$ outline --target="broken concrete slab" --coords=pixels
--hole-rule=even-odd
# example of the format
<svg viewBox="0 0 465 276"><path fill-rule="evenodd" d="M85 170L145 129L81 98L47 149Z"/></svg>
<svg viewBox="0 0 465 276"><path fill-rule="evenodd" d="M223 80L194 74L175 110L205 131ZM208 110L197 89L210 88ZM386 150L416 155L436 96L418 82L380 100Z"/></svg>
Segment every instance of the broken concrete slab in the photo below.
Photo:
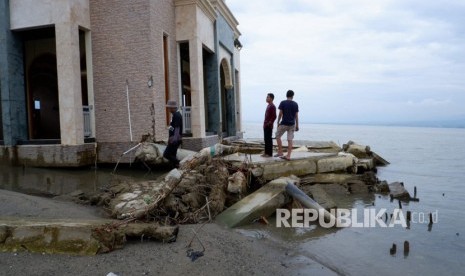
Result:
<svg viewBox="0 0 465 276"><path fill-rule="evenodd" d="M339 153L338 155L333 157L320 159L317 163L317 173L340 172L347 172L348 170L355 173L356 169L357 158L350 154L343 154Z"/></svg>
<svg viewBox="0 0 465 276"><path fill-rule="evenodd" d="M331 153L329 152L336 153L342 151L342 148L334 142L332 141L303 141L303 144L307 146L308 150L312 152L324 152Z"/></svg>
<svg viewBox="0 0 465 276"><path fill-rule="evenodd" d="M289 182L292 183L296 183L299 181L297 177L281 177L268 183L258 190L244 198L224 211L216 217L216 222L230 227L234 227L250 223L261 216L267 217L274 213L276 209L281 207L290 202L290 198L285 192L285 188Z"/></svg>
<svg viewBox="0 0 465 276"><path fill-rule="evenodd" d="M304 191L306 192L310 192L312 196L313 199L321 205L324 209L329 210L337 207L336 203L334 201L328 193L321 186L323 185L316 185L310 186Z"/></svg>
<svg viewBox="0 0 465 276"><path fill-rule="evenodd" d="M323 174L317 174L311 175L301 178L301 185L323 184L330 184L334 183L341 184L349 182L353 180L360 180L362 176L353 174L341 173L335 174L337 173L325 173Z"/></svg>
<svg viewBox="0 0 465 276"><path fill-rule="evenodd" d="M246 159L257 167L254 170L254 175L262 178L268 181L283 176L295 175L298 176L313 174L317 172L316 162L321 159L333 157L337 155L333 153L296 152L292 152L292 159L288 161L278 158L270 158L262 157L258 154L248 155L238 153L226 156L225 160L237 168L241 167Z"/></svg>
<svg viewBox="0 0 465 276"><path fill-rule="evenodd" d="M374 185L374 190L375 192L385 194L390 192L389 186L387 182L386 181L382 181Z"/></svg>
<svg viewBox="0 0 465 276"><path fill-rule="evenodd" d="M394 182L389 184L390 196L393 198L398 199L402 199L409 200L411 197L407 190L405 188L402 182Z"/></svg>
<svg viewBox="0 0 465 276"><path fill-rule="evenodd" d="M352 141L347 142L349 143L343 145L343 147L342 147L345 152L350 153L357 157L358 158L370 158L372 153L370 147L365 145L361 145L357 144Z"/></svg>
<svg viewBox="0 0 465 276"><path fill-rule="evenodd" d="M357 171L370 171L374 169L375 167L375 162L373 158L364 158L362 159L358 159L358 161L356 165L357 167Z"/></svg>
<svg viewBox="0 0 465 276"><path fill-rule="evenodd" d="M81 255L94 255L98 253L102 245L99 241L92 236L92 229L105 223L105 221L99 220L84 220L77 222L74 220L41 220L2 218L0 221L0 227L4 229L3 241L0 240L0 251L13 251L13 252L26 250L31 252L58 253Z"/></svg>
<svg viewBox="0 0 465 276"><path fill-rule="evenodd" d="M355 142L351 141L347 142L349 143L343 145L343 148L344 152L350 153L360 159L372 159L373 165L373 169L376 165L385 166L391 164L386 160L371 150L370 146L356 144ZM367 162L362 162L365 163Z"/></svg>
<svg viewBox="0 0 465 276"><path fill-rule="evenodd" d="M390 164L390 162L389 162L377 154L373 152L372 151L372 155L374 159L376 165L382 166L386 166Z"/></svg>
<svg viewBox="0 0 465 276"><path fill-rule="evenodd" d="M94 255L100 253L104 253L123 246L126 241L126 236L133 236L151 238L162 241L171 241L176 238L178 231L178 226L160 226L156 224L136 223L132 224L122 223L120 221L108 220L94 220L38 219L23 219L2 217L0 220L0 251L28 251L32 252L65 254L78 255Z"/></svg>

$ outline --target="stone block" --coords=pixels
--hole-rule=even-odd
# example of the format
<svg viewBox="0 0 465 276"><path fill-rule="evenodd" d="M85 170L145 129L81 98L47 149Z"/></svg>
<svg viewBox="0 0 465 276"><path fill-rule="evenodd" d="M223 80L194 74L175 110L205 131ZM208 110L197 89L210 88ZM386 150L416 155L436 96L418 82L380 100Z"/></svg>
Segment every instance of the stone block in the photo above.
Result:
<svg viewBox="0 0 465 276"><path fill-rule="evenodd" d="M309 159L294 159L296 160L277 162L269 163L263 166L264 170L262 175L265 180L269 181L277 178L283 176L297 175L298 176L316 173L317 169L315 160Z"/></svg>
<svg viewBox="0 0 465 276"><path fill-rule="evenodd" d="M267 217L274 213L277 209L290 202L290 197L285 193L285 188L289 182L294 183L299 181L296 177L281 177L270 182L255 192L246 197L224 211L216 217L216 222L230 227L234 227L247 224L261 217Z"/></svg>
<svg viewBox="0 0 465 276"><path fill-rule="evenodd" d="M308 191L312 194L312 198L321 205L324 209L329 210L337 207L335 202L334 201L329 195L321 186L322 185L317 184L309 187L304 191Z"/></svg>
<svg viewBox="0 0 465 276"><path fill-rule="evenodd" d="M394 182L389 184L390 195L394 198L399 199L410 199L411 197L407 190L405 188L402 182Z"/></svg>
<svg viewBox="0 0 465 276"><path fill-rule="evenodd" d="M317 172L319 173L338 172L346 172L349 168L353 168L356 162L356 158L352 155L348 154L344 154L344 155L339 154L338 156L334 157L326 158L318 160L317 165Z"/></svg>

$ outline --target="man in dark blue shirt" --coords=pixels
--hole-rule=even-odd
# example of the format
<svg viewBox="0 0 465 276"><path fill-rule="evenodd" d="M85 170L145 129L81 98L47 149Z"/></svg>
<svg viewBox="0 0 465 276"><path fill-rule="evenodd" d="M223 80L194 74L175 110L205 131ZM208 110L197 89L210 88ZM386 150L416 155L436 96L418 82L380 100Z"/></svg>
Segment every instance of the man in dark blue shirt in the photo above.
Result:
<svg viewBox="0 0 465 276"><path fill-rule="evenodd" d="M294 93L292 90L288 90L286 94L287 99L281 102L278 108L280 110L278 118L278 128L276 134L276 138L278 146L278 152L274 157L279 157L286 160L290 160L293 145L294 131L298 131L299 129L298 114L299 110L298 105L293 99ZM288 150L286 156L283 155L282 144L281 136L287 131Z"/></svg>
<svg viewBox="0 0 465 276"><path fill-rule="evenodd" d="M169 160L171 164L175 167L179 167L179 161L176 156L178 148L182 142L182 130L183 126L181 113L178 110L177 101L169 100L166 105L166 107L172 114L172 118L169 129L169 135L168 144L163 154L163 157Z"/></svg>

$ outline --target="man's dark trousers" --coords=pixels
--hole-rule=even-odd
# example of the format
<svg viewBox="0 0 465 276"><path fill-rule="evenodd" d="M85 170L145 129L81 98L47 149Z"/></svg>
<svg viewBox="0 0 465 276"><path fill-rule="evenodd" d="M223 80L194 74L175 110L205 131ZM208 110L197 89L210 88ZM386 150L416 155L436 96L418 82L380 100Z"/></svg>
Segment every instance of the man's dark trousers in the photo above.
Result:
<svg viewBox="0 0 465 276"><path fill-rule="evenodd" d="M172 165L176 167L178 166L180 161L176 158L178 148L180 144L181 143L170 143L172 144L168 144L164 152L163 157L164 157L169 160Z"/></svg>
<svg viewBox="0 0 465 276"><path fill-rule="evenodd" d="M272 133L273 129L265 126L264 131L265 151L265 154L271 156L273 155L273 150Z"/></svg>

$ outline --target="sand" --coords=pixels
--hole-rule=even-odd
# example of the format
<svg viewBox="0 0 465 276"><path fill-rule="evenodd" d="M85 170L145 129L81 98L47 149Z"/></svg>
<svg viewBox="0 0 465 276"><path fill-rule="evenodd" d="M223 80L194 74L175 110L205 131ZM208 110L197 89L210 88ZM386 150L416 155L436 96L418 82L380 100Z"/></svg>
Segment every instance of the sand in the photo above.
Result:
<svg viewBox="0 0 465 276"><path fill-rule="evenodd" d="M105 254L89 256L52 255L38 253L20 252L15 253L11 252L0 253L0 275L107 275L111 272L117 275L276 275L335 275L332 271L315 261L299 254L298 250L283 243L267 238L245 236L233 229L226 229L214 223L204 225L198 232L198 236L205 248L204 255L193 261L186 254L187 246L194 236L192 229L198 229L201 225L182 225L176 243L163 243L145 240L134 240L127 243L124 248ZM94 219L102 216L101 210L92 207L79 205L69 202L26 195L8 191L0 190L0 217L24 217ZM195 239L192 245L194 250L202 250L201 244Z"/></svg>

